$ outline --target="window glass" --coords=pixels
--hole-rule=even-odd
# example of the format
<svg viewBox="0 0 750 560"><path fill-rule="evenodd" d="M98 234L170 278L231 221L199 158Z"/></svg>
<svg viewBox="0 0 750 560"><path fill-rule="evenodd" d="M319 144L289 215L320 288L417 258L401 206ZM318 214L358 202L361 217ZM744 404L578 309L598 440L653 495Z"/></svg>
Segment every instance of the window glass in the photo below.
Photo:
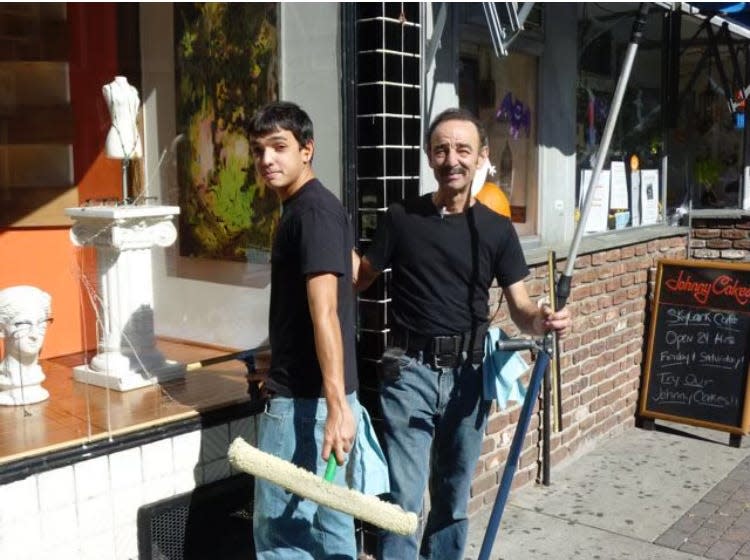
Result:
<svg viewBox="0 0 750 560"><path fill-rule="evenodd" d="M661 197L664 182L661 176L661 163L663 155L661 100L662 88L662 10L652 10L648 17L642 42L635 57L606 160L594 190L585 232L593 233L663 222L664 212ZM586 4L578 6L578 78L576 96L577 190L578 217L581 212L608 118L611 112L615 89L622 71L638 4Z"/></svg>
<svg viewBox="0 0 750 560"><path fill-rule="evenodd" d="M681 49L677 96L673 106L667 139L670 159L668 171L670 186L674 187L669 198L669 204L691 206L695 208L738 208L741 203L741 182L743 159L744 106L738 94L745 84L742 77L745 73L746 55L744 48L739 48L741 38L723 32L721 28L711 27L696 18L683 16L681 28Z"/></svg>
<svg viewBox="0 0 750 560"><path fill-rule="evenodd" d="M479 17L482 8L473 5L464 12L460 48L459 87L459 103L479 117L487 131L492 169L486 180L500 186L509 200L512 220L520 235L531 235L537 233L538 167L538 57L524 49L511 50L507 56L499 57L495 55L485 23Z"/></svg>
<svg viewBox="0 0 750 560"><path fill-rule="evenodd" d="M634 62L607 158L595 190L586 229L588 233L659 223L679 224L691 209L740 208L742 201L744 107L741 92L745 82L746 52L738 47L742 39L727 31L684 13L678 23L676 13L652 8ZM632 31L637 4L587 4L578 6L577 175L579 213L591 175Z"/></svg>

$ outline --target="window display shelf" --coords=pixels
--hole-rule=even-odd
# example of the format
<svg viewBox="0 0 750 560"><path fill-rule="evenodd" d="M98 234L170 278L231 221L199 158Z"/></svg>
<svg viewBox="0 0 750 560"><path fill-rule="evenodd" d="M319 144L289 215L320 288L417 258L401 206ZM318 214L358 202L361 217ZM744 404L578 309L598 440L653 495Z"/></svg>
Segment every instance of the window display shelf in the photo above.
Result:
<svg viewBox="0 0 750 560"><path fill-rule="evenodd" d="M50 399L38 404L0 408L0 470L12 469L13 464L22 462L29 469L29 462L49 463L55 454L89 453L92 445L109 442L115 444L118 438L133 437L159 427L166 429L174 423L201 417L240 405L253 404L248 392L247 367L237 360L219 363L188 372L184 378L170 382L123 393L73 381L73 367L83 361L83 356L76 354L40 361L46 376L43 386L50 392ZM193 363L226 354L225 350L182 342L159 340L157 346L168 358L185 363Z"/></svg>

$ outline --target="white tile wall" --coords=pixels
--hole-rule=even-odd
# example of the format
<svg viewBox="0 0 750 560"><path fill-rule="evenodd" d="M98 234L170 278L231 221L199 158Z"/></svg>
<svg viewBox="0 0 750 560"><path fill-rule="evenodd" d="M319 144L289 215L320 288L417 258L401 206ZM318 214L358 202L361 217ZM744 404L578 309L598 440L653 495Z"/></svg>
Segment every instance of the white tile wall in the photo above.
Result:
<svg viewBox="0 0 750 560"><path fill-rule="evenodd" d="M115 550L115 560L138 560L138 553L137 530L134 522L132 525L124 526L115 528L114 542Z"/></svg>
<svg viewBox="0 0 750 560"><path fill-rule="evenodd" d="M78 534L83 537L88 537L105 532L111 532L113 527L113 503L109 493L77 502L78 526Z"/></svg>
<svg viewBox="0 0 750 560"><path fill-rule="evenodd" d="M172 443L171 439L164 439L147 444L141 448L142 456L142 470L143 480L146 481L163 477L172 473L174 469L174 464Z"/></svg>
<svg viewBox="0 0 750 560"><path fill-rule="evenodd" d="M116 528L131 525L135 528L137 519L137 511L140 506L146 503L143 498L143 490L141 486L136 486L130 489L113 491L111 495L113 515L113 522Z"/></svg>
<svg viewBox="0 0 750 560"><path fill-rule="evenodd" d="M202 437L201 456L202 463L209 463L220 458L225 457L230 443L229 438L229 431L227 423L221 425L215 426L203 431Z"/></svg>
<svg viewBox="0 0 750 560"><path fill-rule="evenodd" d="M205 463L203 466L203 484L205 484L226 478L231 475L229 461L225 458L223 459L218 459L209 463Z"/></svg>
<svg viewBox="0 0 750 560"><path fill-rule="evenodd" d="M36 555L31 555L30 560L49 559L53 558L56 560L80 560L81 555L79 543L74 541L70 541L63 544L59 544L56 546L46 546ZM110 557L102 557L103 560Z"/></svg>
<svg viewBox="0 0 750 560"><path fill-rule="evenodd" d="M58 509L50 510L42 510L40 513L42 533L42 538L46 546L53 548L58 546L65 548L66 543L76 540L77 530L78 532L77 513L75 504L70 504Z"/></svg>
<svg viewBox="0 0 750 560"><path fill-rule="evenodd" d="M36 477L28 477L28 478L5 485L0 487L0 529L3 525L4 520L11 521L19 517L31 514L36 514L39 510L39 503Z"/></svg>
<svg viewBox="0 0 750 560"><path fill-rule="evenodd" d="M191 469L200 462L201 454L201 431L195 431L177 436L172 439L173 452L174 462L173 460L175 471L180 470Z"/></svg>
<svg viewBox="0 0 750 560"><path fill-rule="evenodd" d="M141 448L132 448L114 453L108 456L110 477L110 488L115 489L129 488L141 484L142 480Z"/></svg>
<svg viewBox="0 0 750 560"><path fill-rule="evenodd" d="M256 426L256 417L252 416L233 421L230 422L230 442L236 438L241 437L250 444L255 445L257 444Z"/></svg>
<svg viewBox="0 0 750 560"><path fill-rule="evenodd" d="M226 454L230 441L239 435L251 442L255 442L255 418L247 418L203 430L199 430L63 467L0 486L0 559L14 560L48 558L63 559L138 560L137 511L141 506L192 490L195 486L228 477L231 473Z"/></svg>
<svg viewBox="0 0 750 560"><path fill-rule="evenodd" d="M108 492L110 487L109 464L107 455L98 457L77 463L73 466L76 488L76 495L78 500L95 497Z"/></svg>
<svg viewBox="0 0 750 560"><path fill-rule="evenodd" d="M166 476L161 478L144 481L142 485L142 498L144 504L149 504L172 496L175 494L174 489L174 482L171 476Z"/></svg>
<svg viewBox="0 0 750 560"><path fill-rule="evenodd" d="M37 513L32 515L20 516L2 526L2 541L0 558L13 558L30 554L38 551L41 546L42 540L41 524ZM17 552L17 556L13 555Z"/></svg>
<svg viewBox="0 0 750 560"><path fill-rule="evenodd" d="M182 494L193 490L197 485L195 467L194 467L189 470L177 471L173 473L172 478L174 482L174 490L175 494Z"/></svg>
<svg viewBox="0 0 750 560"><path fill-rule="evenodd" d="M38 475L39 508L43 511L54 510L75 501L75 486L74 475L72 466L67 466L62 468L56 469L42 473Z"/></svg>
<svg viewBox="0 0 750 560"><path fill-rule="evenodd" d="M79 558L82 560L112 560L115 556L114 533L110 531L87 537L81 545Z"/></svg>

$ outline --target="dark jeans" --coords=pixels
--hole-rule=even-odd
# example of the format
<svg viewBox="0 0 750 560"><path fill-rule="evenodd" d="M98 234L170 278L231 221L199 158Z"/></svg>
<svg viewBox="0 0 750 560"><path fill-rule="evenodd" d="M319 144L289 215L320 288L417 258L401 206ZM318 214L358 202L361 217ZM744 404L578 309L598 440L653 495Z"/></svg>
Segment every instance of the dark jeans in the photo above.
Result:
<svg viewBox="0 0 750 560"><path fill-rule="evenodd" d="M407 511L421 512L425 488L429 480L430 506L420 548L416 536L405 537L386 532L381 533L377 556L382 560L415 560L419 549L420 557L431 560L457 560L462 558L468 530L467 506L472 479L481 450L489 405L482 397L482 366L467 364L457 368L433 369L419 359L403 356L400 363L400 378L382 382L381 401L384 420L383 445L389 467L392 498Z"/></svg>

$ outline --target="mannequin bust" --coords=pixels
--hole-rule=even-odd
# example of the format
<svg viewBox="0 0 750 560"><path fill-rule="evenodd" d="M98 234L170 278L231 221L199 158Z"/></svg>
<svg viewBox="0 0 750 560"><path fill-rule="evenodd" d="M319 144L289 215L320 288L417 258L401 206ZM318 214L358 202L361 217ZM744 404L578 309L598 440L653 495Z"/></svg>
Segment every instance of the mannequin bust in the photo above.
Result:
<svg viewBox="0 0 750 560"><path fill-rule="evenodd" d="M50 320L51 297L45 292L33 286L13 286L0 291L0 337L4 337L5 355L0 364L0 405L18 405L39 402L47 399L50 395L40 384L46 378L38 362L38 358Z"/></svg>
<svg viewBox="0 0 750 560"><path fill-rule="evenodd" d="M139 95L135 87L131 86L125 76L116 76L113 81L103 86L102 90L105 101L110 112L112 123L107 135L105 143L105 152L108 158L129 160L142 157L142 147L136 121L140 105Z"/></svg>

